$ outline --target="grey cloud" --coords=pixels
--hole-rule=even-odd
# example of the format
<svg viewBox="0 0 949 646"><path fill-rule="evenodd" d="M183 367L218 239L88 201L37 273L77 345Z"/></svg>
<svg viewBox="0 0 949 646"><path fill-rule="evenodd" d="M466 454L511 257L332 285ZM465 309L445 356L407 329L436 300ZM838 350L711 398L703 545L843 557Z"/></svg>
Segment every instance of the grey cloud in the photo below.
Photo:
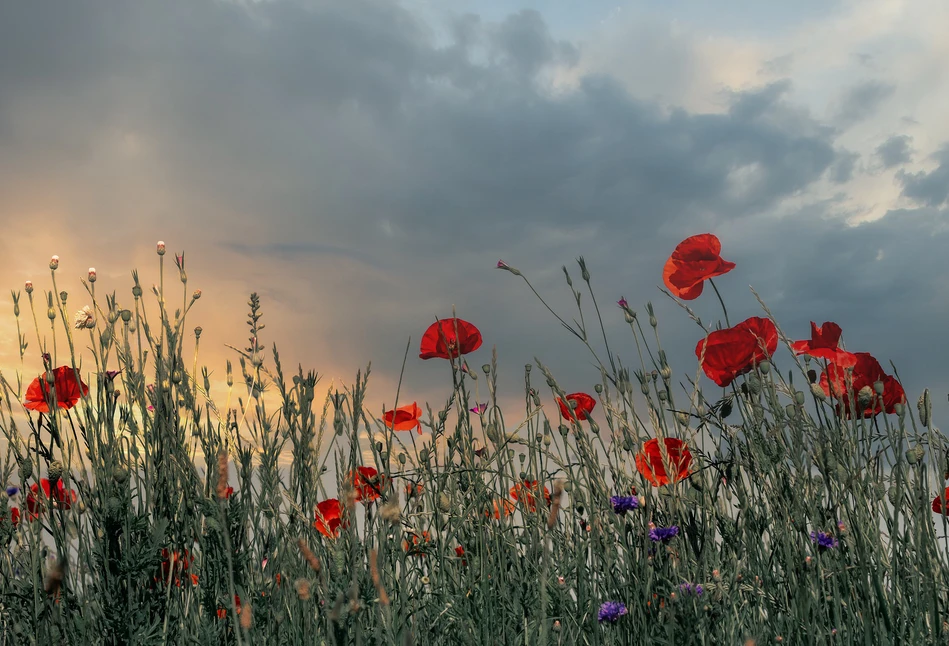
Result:
<svg viewBox="0 0 949 646"><path fill-rule="evenodd" d="M896 89L894 85L879 81L874 80L861 83L848 89L841 99L836 115L835 120L843 125L848 126L866 119L875 114L884 101L893 95Z"/></svg>
<svg viewBox="0 0 949 646"><path fill-rule="evenodd" d="M830 173L830 180L837 184L842 184L852 180L857 160L861 157L855 153L840 153L836 161L831 168Z"/></svg>
<svg viewBox="0 0 949 646"><path fill-rule="evenodd" d="M912 149L911 147L912 137L905 135L893 135L876 148L876 153L885 170L910 162L912 155Z"/></svg>
<svg viewBox="0 0 949 646"><path fill-rule="evenodd" d="M939 164L934 170L928 172L923 171L912 173L903 171L897 172L897 177L903 186L902 195L911 199L920 204L932 207L939 207L945 205L949 199L949 144L945 144L933 157Z"/></svg>

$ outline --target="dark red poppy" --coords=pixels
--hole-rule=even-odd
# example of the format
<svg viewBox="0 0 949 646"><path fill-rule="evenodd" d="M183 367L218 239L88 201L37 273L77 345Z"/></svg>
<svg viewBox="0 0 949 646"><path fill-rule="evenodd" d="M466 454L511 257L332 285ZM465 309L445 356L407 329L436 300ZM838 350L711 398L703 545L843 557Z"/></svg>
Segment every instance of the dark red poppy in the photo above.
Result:
<svg viewBox="0 0 949 646"><path fill-rule="evenodd" d="M532 513L536 511L536 499L535 494L539 494L539 485L536 480L532 481L525 480L523 483L518 483L511 487L509 492L512 499L519 502L522 502L527 510ZM547 487L543 487L543 492L546 503L549 506L551 502L551 496Z"/></svg>
<svg viewBox="0 0 949 646"><path fill-rule="evenodd" d="M792 349L797 355L806 354L813 357L826 359L835 363L842 368L852 367L856 362L856 356L839 348L839 341L842 331L839 325L833 322L826 322L821 326L817 326L815 322L811 322L811 339L792 342Z"/></svg>
<svg viewBox="0 0 949 646"><path fill-rule="evenodd" d="M385 484L385 474L379 474L375 468L362 466L364 467L357 467L356 472L350 472L349 477L353 485L356 495L355 500L370 503L378 499Z"/></svg>
<svg viewBox="0 0 949 646"><path fill-rule="evenodd" d="M943 496L938 496L933 499L932 505L932 509L934 513L942 513L943 508L946 503L945 501L949 500L949 487L947 487Z"/></svg>
<svg viewBox="0 0 949 646"><path fill-rule="evenodd" d="M405 489L406 495L409 498L420 496L424 490L423 484L421 482L417 483L412 483L410 482L405 485Z"/></svg>
<svg viewBox="0 0 949 646"><path fill-rule="evenodd" d="M234 596L234 600L236 608L236 614L240 615L242 608L241 601L239 596L235 594ZM227 609L222 607L218 607L217 611L217 615L218 619L225 619L227 614Z"/></svg>
<svg viewBox="0 0 949 646"><path fill-rule="evenodd" d="M668 461L664 461L661 448L658 439L648 440L643 446L642 450L636 457L636 466L640 474L655 486L660 486L680 481L689 475L692 460L692 456L685 442L675 438L664 438L664 444ZM671 479L665 465L670 467L672 474Z"/></svg>
<svg viewBox="0 0 949 646"><path fill-rule="evenodd" d="M234 488L230 486L228 486L225 491L224 494L225 492L224 499L228 499L232 496L234 492Z"/></svg>
<svg viewBox="0 0 949 646"><path fill-rule="evenodd" d="M565 400L557 397L557 401L563 418L569 420L574 419L572 418L568 402L576 402L576 406L573 410L577 420L582 421L587 420L597 402L590 396L584 393L573 393L565 396Z"/></svg>
<svg viewBox="0 0 949 646"><path fill-rule="evenodd" d="M421 359L441 358L448 359L473 352L482 345L482 337L480 332L473 324L458 318L450 318L438 321L429 326L421 339L420 355Z"/></svg>
<svg viewBox="0 0 949 646"><path fill-rule="evenodd" d="M680 242L664 266L663 275L664 282L672 294L684 300L694 300L702 293L705 280L724 274L735 268L736 264L720 258L721 243L715 235L707 233L690 237Z"/></svg>
<svg viewBox="0 0 949 646"><path fill-rule="evenodd" d="M176 587L181 587L182 583L182 575L186 573L190 565L194 560L194 556L190 554L188 550L170 552L166 547L161 550L162 561L159 575L153 577L153 582L163 584L170 580ZM192 573L185 580L196 586L198 583L198 574Z"/></svg>
<svg viewBox="0 0 949 646"><path fill-rule="evenodd" d="M51 501L54 506L67 510L78 500L75 490L70 489L67 493L63 480L58 480L55 493L51 489L49 479L43 478L39 484L33 483L27 496L27 506L30 513L30 519L34 520L49 506L46 502ZM42 494L40 494L40 488L42 488ZM38 500L39 495L42 499Z"/></svg>
<svg viewBox="0 0 949 646"><path fill-rule="evenodd" d="M463 557L465 556L465 552L463 547L459 545L455 549L456 556L462 559L462 566L467 566L467 560Z"/></svg>
<svg viewBox="0 0 949 646"><path fill-rule="evenodd" d="M418 434L422 435L422 429L420 419L422 411L415 401L412 404L400 407L394 410L384 412L384 422L386 426L396 431L403 431L417 429Z"/></svg>
<svg viewBox="0 0 949 646"><path fill-rule="evenodd" d="M851 416L851 409L849 395L851 391L857 395L858 401L856 408L860 410L861 390L870 398L868 405L862 407L862 417L867 418L873 417L882 412L894 414L896 404L905 404L906 400L903 388L895 378L886 374L877 360L870 353L855 353L855 362L852 368L846 369L835 363L830 363L822 374L820 380L820 385L824 393L838 401L837 408L838 414L843 413L848 420ZM878 381L883 383L883 392L882 397L875 392L874 385Z"/></svg>
<svg viewBox="0 0 949 646"><path fill-rule="evenodd" d="M317 504L316 519L313 526L324 535L330 538L336 538L339 533L339 528L342 523L342 510L338 499L328 499Z"/></svg>
<svg viewBox="0 0 949 646"><path fill-rule="evenodd" d="M45 374L35 378L28 388L26 395L26 400L23 404L25 408L40 412L49 413L49 404L54 392L58 407L68 410L75 406L82 396L87 395L89 391L88 386L77 377L74 369L68 366L60 366L53 371L54 379L52 386L47 383Z"/></svg>
<svg viewBox="0 0 949 646"><path fill-rule="evenodd" d="M751 371L755 365L771 357L777 348L778 336L776 327L770 319L758 317L752 317L730 328L711 332L706 339L700 340L696 347L695 354L700 360L705 374L719 386L726 387L738 376Z"/></svg>

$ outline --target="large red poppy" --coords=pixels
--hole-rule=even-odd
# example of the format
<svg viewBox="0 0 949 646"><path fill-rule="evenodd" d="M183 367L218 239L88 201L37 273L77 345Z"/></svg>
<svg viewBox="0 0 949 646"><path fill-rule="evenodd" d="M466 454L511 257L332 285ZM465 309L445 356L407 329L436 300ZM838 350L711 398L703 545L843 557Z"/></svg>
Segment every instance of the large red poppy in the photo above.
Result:
<svg viewBox="0 0 949 646"><path fill-rule="evenodd" d="M510 495L515 501L522 502L527 510L532 513L536 511L536 498L535 494L539 493L539 486L537 480L531 481L526 480L522 483L518 483L511 487L510 491ZM543 492L546 503L550 506L551 500L551 496L547 487L543 487Z"/></svg>
<svg viewBox="0 0 949 646"><path fill-rule="evenodd" d="M16 507L12 507L10 510L10 519L13 526L15 529L18 525L20 520L20 510ZM1 520L4 516L0 516Z"/></svg>
<svg viewBox="0 0 949 646"><path fill-rule="evenodd" d="M54 377L53 389L47 384L45 374L35 378L28 388L26 395L26 400L23 405L28 409L46 413L49 413L49 403L54 389L57 407L68 410L75 406L82 396L88 395L89 387L77 377L74 369L68 366L60 366L53 371Z"/></svg>
<svg viewBox="0 0 949 646"><path fill-rule="evenodd" d="M933 499L932 505L932 509L934 513L942 513L943 507L945 501L949 500L949 487L947 487L943 496L938 496Z"/></svg>
<svg viewBox="0 0 949 646"><path fill-rule="evenodd" d="M421 359L441 358L448 359L473 352L482 345L482 337L480 332L473 324L458 318L451 318L438 321L430 326L424 334L421 341L420 354Z"/></svg>
<svg viewBox="0 0 949 646"><path fill-rule="evenodd" d="M409 534L411 542L407 540L403 541L403 548L409 555L422 556L426 555L424 546L419 547L420 542L429 543L431 542L431 537L429 532L424 529L421 533L421 537L414 532Z"/></svg>
<svg viewBox="0 0 949 646"><path fill-rule="evenodd" d="M835 398L838 402L837 408L838 414L843 413L848 419L852 416L849 395L851 391L858 394L865 388L869 388L872 393L871 405L864 407L861 415L865 418L873 417L882 412L894 414L896 404L904 404L906 400L903 388L895 378L886 374L877 360L870 353L855 353L855 363L850 371L834 363L830 363L822 374L820 380L820 386L825 394ZM872 389L877 381L882 382L884 387L882 398ZM856 407L860 408L859 402Z"/></svg>
<svg viewBox="0 0 949 646"><path fill-rule="evenodd" d="M685 442L675 438L665 438L664 442L667 459L664 463L661 447L657 438L649 440L643 445L642 451L636 457L636 466L640 474L655 486L660 486L680 481L689 475L692 460L692 456ZM671 468L672 475L666 470L666 464Z"/></svg>
<svg viewBox="0 0 949 646"><path fill-rule="evenodd" d="M852 367L856 362L855 355L839 348L839 341L842 331L839 325L833 322L825 322L822 326L818 326L812 320L811 325L811 339L792 342L792 349L797 355L806 354L813 357L826 359L835 363L842 368Z"/></svg>
<svg viewBox="0 0 949 646"><path fill-rule="evenodd" d="M699 340L694 354L701 360L702 368L707 376L720 386L726 387L738 376L751 371L755 365L771 357L777 348L778 336L776 327L770 319L758 317L752 317L730 328L711 332L706 339Z"/></svg>
<svg viewBox="0 0 949 646"><path fill-rule="evenodd" d="M597 402L591 396L584 393L573 393L565 396L566 403L562 398L556 398L563 418L569 420L573 419L570 413L568 402L572 401L576 402L576 408L573 409L576 419L582 421L587 420Z"/></svg>
<svg viewBox="0 0 949 646"><path fill-rule="evenodd" d="M328 499L317 504L316 519L314 523L314 527L323 534L330 538L336 538L339 533L339 528L342 522L342 510L338 499Z"/></svg>
<svg viewBox="0 0 949 646"><path fill-rule="evenodd" d="M422 411L417 404L417 402L413 402L412 404L400 407L394 410L384 412L384 421L386 426L396 431L403 431L417 429L418 435L422 434L420 418Z"/></svg>
<svg viewBox="0 0 949 646"><path fill-rule="evenodd" d="M57 481L56 491L52 492L50 483L48 479L44 478L40 480L39 485L35 483L31 485L30 491L27 495L27 506L30 513L31 520L35 520L48 506L45 501L51 501L56 506L65 510L70 509L73 503L77 502L77 495L75 491L71 489L67 492L62 479ZM42 500L36 500L39 495L40 488L42 488Z"/></svg>
<svg viewBox="0 0 949 646"><path fill-rule="evenodd" d="M357 468L356 472L350 472L349 477L355 490L356 496L356 500L366 503L371 503L380 497L382 489L385 484L385 474L379 474L375 468L362 466Z"/></svg>
<svg viewBox="0 0 949 646"><path fill-rule="evenodd" d="M724 274L735 268L736 264L720 258L721 243L715 235L708 233L690 237L682 241L675 249L663 268L663 279L670 292L684 300L694 300L702 293L705 280Z"/></svg>

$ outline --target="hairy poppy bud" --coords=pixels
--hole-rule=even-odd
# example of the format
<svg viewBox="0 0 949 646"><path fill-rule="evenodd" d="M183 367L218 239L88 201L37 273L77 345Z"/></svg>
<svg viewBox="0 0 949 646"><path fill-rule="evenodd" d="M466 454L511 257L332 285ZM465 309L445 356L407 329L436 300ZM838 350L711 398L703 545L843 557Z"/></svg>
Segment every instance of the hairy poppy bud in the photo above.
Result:
<svg viewBox="0 0 949 646"><path fill-rule="evenodd" d="M59 295L62 303L64 305L66 305L68 296L68 293L65 291L61 291Z"/></svg>
<svg viewBox="0 0 949 646"><path fill-rule="evenodd" d="M918 400L917 406L921 425L925 427L930 426L932 406L929 389L928 388L923 391Z"/></svg>
<svg viewBox="0 0 949 646"><path fill-rule="evenodd" d="M51 258L49 265L50 269L54 271L58 268L59 264L59 256L54 254Z"/></svg>
<svg viewBox="0 0 949 646"><path fill-rule="evenodd" d="M125 309L120 312L121 319L122 317L123 322L127 323L131 320L132 312L129 310Z"/></svg>
<svg viewBox="0 0 949 646"><path fill-rule="evenodd" d="M48 479L52 487L55 486L57 482L61 479L63 472L63 464L58 460L54 460L49 464L48 475Z"/></svg>
<svg viewBox="0 0 949 646"><path fill-rule="evenodd" d="M858 403L862 408L866 408L870 405L873 400L873 390L868 386L864 386L857 394Z"/></svg>
<svg viewBox="0 0 949 646"><path fill-rule="evenodd" d="M22 481L28 480L33 474L33 466L32 462L27 459L19 461L19 474Z"/></svg>
<svg viewBox="0 0 949 646"><path fill-rule="evenodd" d="M826 400L826 396L823 390L819 384L815 383L810 383L810 390L813 396L819 400L824 401Z"/></svg>
<svg viewBox="0 0 949 646"><path fill-rule="evenodd" d="M796 391L794 396L795 402L800 405L804 405L806 397L804 393L800 391Z"/></svg>
<svg viewBox="0 0 949 646"><path fill-rule="evenodd" d="M597 383L596 385L595 383L594 389L597 394L601 394L603 392L603 388L602 384Z"/></svg>
<svg viewBox="0 0 949 646"><path fill-rule="evenodd" d="M758 367L762 375L766 375L770 373L771 365L769 361L766 360L761 362Z"/></svg>
<svg viewBox="0 0 949 646"><path fill-rule="evenodd" d="M141 297L143 293L143 292L142 288L138 285L134 285L132 289L133 296L137 299Z"/></svg>
<svg viewBox="0 0 949 646"><path fill-rule="evenodd" d="M896 486L892 486L887 493L888 498L891 504L896 505L898 504L900 497L900 493Z"/></svg>
<svg viewBox="0 0 949 646"><path fill-rule="evenodd" d="M157 253L160 257L161 256L165 255L166 250L164 241L158 241L157 246Z"/></svg>
<svg viewBox="0 0 949 646"><path fill-rule="evenodd" d="M882 395L884 392L884 383L881 381L876 381L873 385L873 391L878 395Z"/></svg>
<svg viewBox="0 0 949 646"><path fill-rule="evenodd" d="M90 283L92 283L96 282L97 276L95 268L91 267L90 267L88 271L88 279Z"/></svg>

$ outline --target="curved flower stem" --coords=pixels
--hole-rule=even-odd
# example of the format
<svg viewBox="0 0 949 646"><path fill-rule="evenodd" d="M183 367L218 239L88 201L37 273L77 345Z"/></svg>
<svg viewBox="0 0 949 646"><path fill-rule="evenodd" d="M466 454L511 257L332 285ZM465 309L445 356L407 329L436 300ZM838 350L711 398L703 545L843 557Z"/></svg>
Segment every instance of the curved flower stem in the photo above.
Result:
<svg viewBox="0 0 949 646"><path fill-rule="evenodd" d="M714 283L714 282L711 278L707 280L715 292L722 307L725 318L726 324L729 327L731 327L728 316L726 307L719 291Z"/></svg>

